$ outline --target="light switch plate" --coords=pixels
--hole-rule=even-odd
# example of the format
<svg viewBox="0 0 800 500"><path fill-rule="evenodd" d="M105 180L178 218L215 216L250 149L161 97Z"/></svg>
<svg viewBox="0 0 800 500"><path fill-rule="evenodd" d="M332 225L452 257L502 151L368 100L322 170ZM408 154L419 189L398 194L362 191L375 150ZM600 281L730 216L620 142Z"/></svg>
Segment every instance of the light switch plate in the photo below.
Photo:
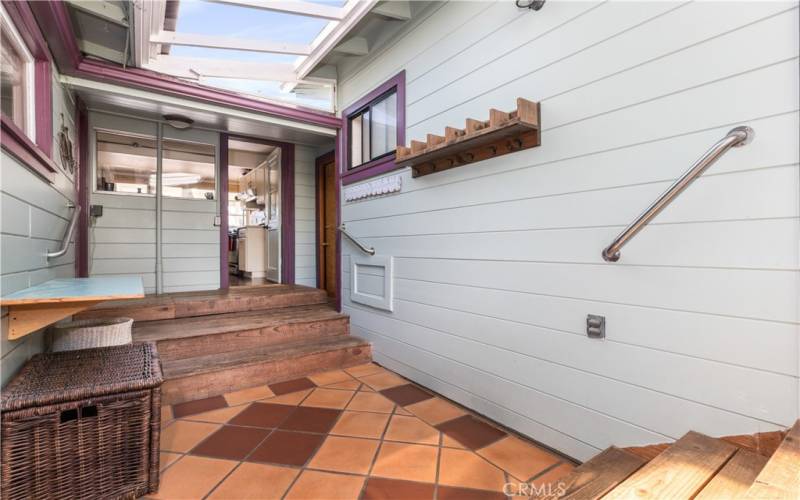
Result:
<svg viewBox="0 0 800 500"><path fill-rule="evenodd" d="M605 317L603 316L588 314L586 321L586 325L587 337L595 339L600 339L605 338Z"/></svg>

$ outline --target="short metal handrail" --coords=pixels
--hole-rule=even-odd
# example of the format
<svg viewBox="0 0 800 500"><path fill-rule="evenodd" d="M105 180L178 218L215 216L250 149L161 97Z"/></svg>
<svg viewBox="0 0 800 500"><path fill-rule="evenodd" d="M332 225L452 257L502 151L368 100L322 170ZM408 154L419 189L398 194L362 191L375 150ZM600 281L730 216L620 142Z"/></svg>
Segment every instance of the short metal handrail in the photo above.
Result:
<svg viewBox="0 0 800 500"><path fill-rule="evenodd" d="M78 219L81 209L80 205L73 205L71 202L68 206L74 209L72 216L61 243L61 247L59 250L52 252L48 250L46 254L47 260L63 256L67 253Z"/></svg>
<svg viewBox="0 0 800 500"><path fill-rule="evenodd" d="M363 252L369 255L374 255L376 250L372 247L368 247L347 232L345 224L341 224L338 228L341 233L355 245Z"/></svg>
<svg viewBox="0 0 800 500"><path fill-rule="evenodd" d="M697 178L704 172L732 147L740 147L750 143L754 137L754 131L750 127L740 126L733 129L723 138L715 144L699 159L654 202L615 238L613 242L601 252L603 259L609 262L619 261L621 248L628 242L665 208Z"/></svg>

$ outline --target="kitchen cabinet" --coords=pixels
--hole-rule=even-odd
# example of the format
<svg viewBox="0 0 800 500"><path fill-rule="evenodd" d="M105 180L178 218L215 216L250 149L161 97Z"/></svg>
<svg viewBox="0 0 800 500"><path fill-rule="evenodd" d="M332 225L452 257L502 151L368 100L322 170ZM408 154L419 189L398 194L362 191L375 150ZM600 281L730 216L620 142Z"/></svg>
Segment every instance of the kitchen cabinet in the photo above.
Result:
<svg viewBox="0 0 800 500"><path fill-rule="evenodd" d="M260 226L250 226L240 230L238 244L239 258L239 270L248 273L251 278L262 278L266 276L266 250L265 246L266 236L265 228Z"/></svg>

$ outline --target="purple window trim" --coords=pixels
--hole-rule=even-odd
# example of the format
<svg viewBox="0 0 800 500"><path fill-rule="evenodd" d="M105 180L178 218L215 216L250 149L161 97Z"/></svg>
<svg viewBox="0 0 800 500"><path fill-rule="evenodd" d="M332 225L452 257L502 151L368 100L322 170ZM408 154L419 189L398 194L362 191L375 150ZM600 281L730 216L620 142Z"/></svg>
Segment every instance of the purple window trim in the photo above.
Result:
<svg viewBox="0 0 800 500"><path fill-rule="evenodd" d="M42 177L50 183L54 182L55 174L58 170L55 164L20 128L4 115L0 115L2 134L0 134L0 141L2 148L19 160L31 170Z"/></svg>
<svg viewBox="0 0 800 500"><path fill-rule="evenodd" d="M89 196L90 182L89 178L90 172L88 161L89 157L89 137L88 110L78 95L76 99L78 150L78 164L76 172L78 203L81 209L77 228L76 243L76 254L75 269L77 277L89 277L89 258L88 244L89 236Z"/></svg>
<svg viewBox="0 0 800 500"><path fill-rule="evenodd" d="M34 64L35 138L35 143L46 156L52 157L53 130L52 123L52 93L51 70L51 59L47 44L28 2L4 2L4 6L27 48L34 58Z"/></svg>
<svg viewBox="0 0 800 500"><path fill-rule="evenodd" d="M219 139L220 171L219 175L220 193L220 289L228 289L230 284L229 273L229 258L228 254L229 244L228 196L229 188L229 135L225 133L219 133Z"/></svg>
<svg viewBox="0 0 800 500"><path fill-rule="evenodd" d="M348 169L349 161L349 118L358 112L371 102L382 95L394 89L396 90L398 111L397 116L397 146L405 144L406 106L405 69L370 92L347 108L342 112L341 127L341 140L339 141L340 157L339 167L341 182L345 185L397 169L394 154L374 160L353 169Z"/></svg>

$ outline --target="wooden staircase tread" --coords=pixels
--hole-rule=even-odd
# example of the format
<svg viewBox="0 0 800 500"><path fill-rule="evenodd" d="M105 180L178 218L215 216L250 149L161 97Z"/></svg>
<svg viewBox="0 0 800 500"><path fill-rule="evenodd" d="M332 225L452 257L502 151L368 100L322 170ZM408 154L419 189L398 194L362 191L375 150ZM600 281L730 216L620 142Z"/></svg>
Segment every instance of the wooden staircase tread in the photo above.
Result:
<svg viewBox="0 0 800 500"><path fill-rule="evenodd" d="M689 432L669 448L656 457L611 491L605 498L691 498L701 490L738 449L729 443L694 432Z"/></svg>
<svg viewBox="0 0 800 500"><path fill-rule="evenodd" d="M744 497L756 477L767 462L768 458L745 449L739 449L734 455L700 492L695 498L702 500L734 499Z"/></svg>
<svg viewBox="0 0 800 500"><path fill-rule="evenodd" d="M369 346L368 342L360 338L348 335L338 336L339 337L321 339L310 342L303 342L253 349L200 356L163 362L163 370L165 379L172 379L223 370L230 367L240 367L255 364L279 361L323 352Z"/></svg>
<svg viewBox="0 0 800 500"><path fill-rule="evenodd" d="M768 498L773 499L781 498L788 499L795 499L800 498L800 421L799 419L789 431L781 444L758 475L747 493L747 498L760 499Z"/></svg>
<svg viewBox="0 0 800 500"><path fill-rule="evenodd" d="M76 317L83 318L118 316L130 316L139 321L174 319L180 317L201 316L229 312L255 310L259 309L263 310L289 306L327 303L327 296L323 290L297 285L266 285L264 286L232 288L225 290L182 292L158 295L149 295L141 299L113 301L104 302L81 313Z"/></svg>
<svg viewBox="0 0 800 500"><path fill-rule="evenodd" d="M232 332L275 327L281 325L346 319L349 317L338 312L327 304L315 304L317 305L298 306L266 310L260 310L160 320L138 322L134 323L133 332L134 341L155 341L186 338Z"/></svg>
<svg viewBox="0 0 800 500"><path fill-rule="evenodd" d="M551 500L559 499L586 500L600 498L619 484L644 465L646 460L638 456L612 446L578 467L573 472L544 489L550 495L541 497Z"/></svg>

